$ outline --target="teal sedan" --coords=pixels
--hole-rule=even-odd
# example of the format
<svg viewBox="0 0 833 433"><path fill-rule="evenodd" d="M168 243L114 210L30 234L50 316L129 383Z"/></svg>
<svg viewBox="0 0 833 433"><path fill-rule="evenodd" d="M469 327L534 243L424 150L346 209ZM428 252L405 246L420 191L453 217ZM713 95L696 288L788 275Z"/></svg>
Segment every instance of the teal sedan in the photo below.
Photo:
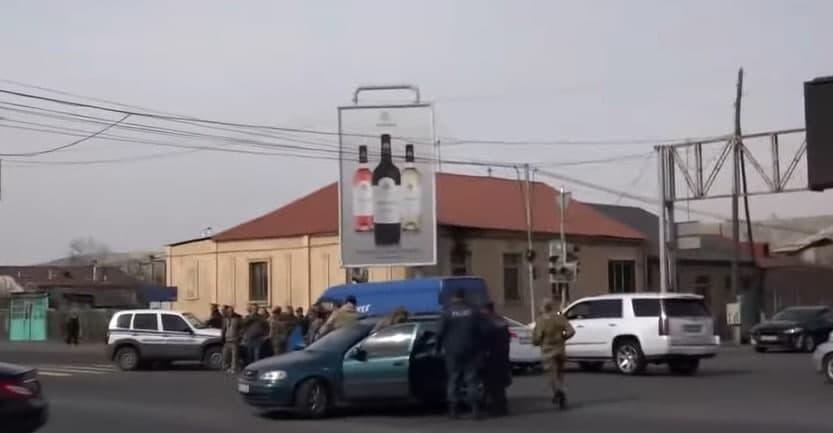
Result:
<svg viewBox="0 0 833 433"><path fill-rule="evenodd" d="M238 390L245 402L254 407L264 410L286 410L296 412L305 417L318 418L326 416L332 408L376 402L412 401L428 404L444 401L446 376L443 360L436 355L437 320L422 320L390 326L371 334L373 322L364 321L352 327L336 330L304 349L259 361L246 367L239 379Z"/></svg>

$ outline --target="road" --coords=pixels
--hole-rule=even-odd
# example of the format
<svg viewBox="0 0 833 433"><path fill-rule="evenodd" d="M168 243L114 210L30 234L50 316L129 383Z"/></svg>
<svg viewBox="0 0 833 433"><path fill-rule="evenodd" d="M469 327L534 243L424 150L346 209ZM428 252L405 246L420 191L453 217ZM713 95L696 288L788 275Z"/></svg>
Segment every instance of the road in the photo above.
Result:
<svg viewBox="0 0 833 433"><path fill-rule="evenodd" d="M550 406L544 379L539 376L517 376L510 391L512 416L478 422L449 420L440 413L426 413L420 409L398 408L347 411L323 421L299 420L289 416L260 416L243 404L236 395L234 378L214 372L182 367L167 371L119 372L103 360L99 350L80 347L69 352L65 347L13 346L4 343L0 348L0 360L39 366L53 414L43 433L100 433L104 432L137 433L291 432L323 431L330 429L343 433L433 432L538 432L581 433L635 431L646 433L725 431L734 433L833 432L833 418L829 414L833 396L833 388L812 370L808 354L755 354L748 348L726 348L716 360L706 361L700 374L694 377L670 377L663 368L654 367L643 377L624 377L611 372L570 374L569 381L572 409L561 413Z"/></svg>

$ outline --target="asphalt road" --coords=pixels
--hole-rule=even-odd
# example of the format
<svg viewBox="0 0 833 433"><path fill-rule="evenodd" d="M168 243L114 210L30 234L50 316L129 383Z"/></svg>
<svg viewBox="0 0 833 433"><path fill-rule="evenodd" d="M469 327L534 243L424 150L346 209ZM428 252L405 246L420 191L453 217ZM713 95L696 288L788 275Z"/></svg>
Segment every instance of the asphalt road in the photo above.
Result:
<svg viewBox="0 0 833 433"><path fill-rule="evenodd" d="M332 430L341 433L433 432L557 432L561 433L628 432L652 433L722 431L735 433L832 432L833 424L830 408L833 401L833 388L814 372L808 354L755 354L748 348L726 348L717 359L704 362L700 375L693 377L673 377L660 367L653 367L646 376L624 377L611 372L569 374L569 383L572 408L563 413L550 406L545 382L541 376L517 376L510 392L512 416L476 422L468 420L452 421L440 413L426 413L422 409L402 408L350 410L323 421L298 420L288 416L265 416L256 414L241 402L236 393L234 379L218 373L183 367L174 370L121 373L106 363L97 349L81 348L68 351L63 347L17 346L0 345L0 360L35 365L41 369L46 392L52 406L52 417L42 433L96 433L111 432L126 433L303 432Z"/></svg>

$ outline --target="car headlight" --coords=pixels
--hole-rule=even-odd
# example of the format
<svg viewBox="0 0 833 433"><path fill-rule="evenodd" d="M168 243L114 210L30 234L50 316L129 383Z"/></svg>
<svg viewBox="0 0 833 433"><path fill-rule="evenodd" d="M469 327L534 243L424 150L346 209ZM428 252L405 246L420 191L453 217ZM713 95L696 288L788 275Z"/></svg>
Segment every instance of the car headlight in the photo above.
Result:
<svg viewBox="0 0 833 433"><path fill-rule="evenodd" d="M790 334L794 334L803 332L803 328L799 327L793 327L795 328L791 328L784 331L784 333Z"/></svg>
<svg viewBox="0 0 833 433"><path fill-rule="evenodd" d="M260 375L260 380L269 381L279 381L285 379L287 376L286 372L281 370L276 370L274 371L269 371L264 373Z"/></svg>

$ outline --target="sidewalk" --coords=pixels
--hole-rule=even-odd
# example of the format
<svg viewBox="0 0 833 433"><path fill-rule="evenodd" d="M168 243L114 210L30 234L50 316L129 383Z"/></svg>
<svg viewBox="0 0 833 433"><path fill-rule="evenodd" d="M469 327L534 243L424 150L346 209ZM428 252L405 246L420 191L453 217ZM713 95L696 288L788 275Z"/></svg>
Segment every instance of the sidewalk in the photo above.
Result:
<svg viewBox="0 0 833 433"><path fill-rule="evenodd" d="M98 343L83 343L77 346L71 346L64 343L55 341L37 342L18 342L0 341L0 353L16 352L21 353L64 354L68 353L91 354L105 354L108 347L104 344Z"/></svg>

